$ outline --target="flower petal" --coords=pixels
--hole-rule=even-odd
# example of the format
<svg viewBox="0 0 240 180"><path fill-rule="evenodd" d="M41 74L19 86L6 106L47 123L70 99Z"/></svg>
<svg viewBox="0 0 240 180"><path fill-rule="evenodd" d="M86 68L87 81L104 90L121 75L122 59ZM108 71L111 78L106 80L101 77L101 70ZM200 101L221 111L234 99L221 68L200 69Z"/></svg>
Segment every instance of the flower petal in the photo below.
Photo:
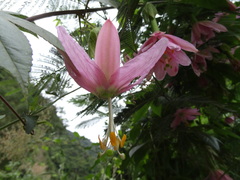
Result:
<svg viewBox="0 0 240 180"><path fill-rule="evenodd" d="M177 66L179 66L177 62L174 61L170 63L171 67L166 68L166 70L169 76L173 76L172 77L177 75L179 67Z"/></svg>
<svg viewBox="0 0 240 180"><path fill-rule="evenodd" d="M202 21L197 23L201 24L203 26L210 28L217 32L227 32L227 28L224 26L218 23L210 21Z"/></svg>
<svg viewBox="0 0 240 180"><path fill-rule="evenodd" d="M166 74L166 70L165 72L164 68L166 65L166 64L160 61L158 61L154 67L153 70L157 79L159 80L163 80Z"/></svg>
<svg viewBox="0 0 240 180"><path fill-rule="evenodd" d="M171 54L172 57L174 61L175 61L179 64L180 64L184 66L189 66L191 64L191 60L190 59L186 54L185 52L181 51L173 51L175 52Z"/></svg>
<svg viewBox="0 0 240 180"><path fill-rule="evenodd" d="M165 51L168 43L168 39L166 38L162 38L151 47L151 48L144 52L138 55L131 60L127 62L115 72L112 76L110 80L110 85L118 89L118 93L122 93L130 89L134 86L141 83L142 81L149 72L155 65L157 62L161 57ZM132 82L135 78L139 78L135 81L137 82L132 83Z"/></svg>
<svg viewBox="0 0 240 180"><path fill-rule="evenodd" d="M96 88L106 86L107 81L102 71L101 70L94 61L92 61L84 50L66 31L63 27L59 26L58 28L57 26L58 36L66 52L61 52L61 53L64 57L64 62L65 60L66 67L70 75L80 86L93 93L97 92L96 91Z"/></svg>
<svg viewBox="0 0 240 180"><path fill-rule="evenodd" d="M154 45L158 39L157 36L152 36L143 44L138 52L138 54L142 53L146 51Z"/></svg>
<svg viewBox="0 0 240 180"><path fill-rule="evenodd" d="M104 73L107 79L109 80L111 76L120 66L120 42L117 30L110 20L107 20L102 27L99 33L97 40L95 51L95 61L96 63Z"/></svg>
<svg viewBox="0 0 240 180"><path fill-rule="evenodd" d="M180 38L179 37L168 34L163 35L168 38L174 43L178 45L184 50L191 52L198 52L198 51L195 46L187 41Z"/></svg>

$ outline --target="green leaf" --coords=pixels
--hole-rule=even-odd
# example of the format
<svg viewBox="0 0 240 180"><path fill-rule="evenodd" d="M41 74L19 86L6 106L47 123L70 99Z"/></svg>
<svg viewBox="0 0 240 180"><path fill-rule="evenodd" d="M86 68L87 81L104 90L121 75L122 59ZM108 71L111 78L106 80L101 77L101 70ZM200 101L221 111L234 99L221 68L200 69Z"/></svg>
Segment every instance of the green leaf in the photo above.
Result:
<svg viewBox="0 0 240 180"><path fill-rule="evenodd" d="M153 102L151 105L151 110L152 110L154 114L159 115L157 116L161 117L162 109L162 105L155 105Z"/></svg>
<svg viewBox="0 0 240 180"><path fill-rule="evenodd" d="M25 121L24 129L27 134L30 134L33 130L37 123L38 116L25 115L27 116L24 117Z"/></svg>
<svg viewBox="0 0 240 180"><path fill-rule="evenodd" d="M216 4L216 0L203 0L205 1L201 0L181 0L180 2L189 4L193 4L194 6L198 6L209 9L222 10L226 10L230 9L228 7L227 1L225 0L218 0Z"/></svg>
<svg viewBox="0 0 240 180"><path fill-rule="evenodd" d="M0 120L4 118L5 118L6 115L0 115Z"/></svg>
<svg viewBox="0 0 240 180"><path fill-rule="evenodd" d="M79 132L73 132L73 135L77 138L81 138L81 136L77 133Z"/></svg>
<svg viewBox="0 0 240 180"><path fill-rule="evenodd" d="M237 101L240 101L240 83L237 83L235 89L235 97Z"/></svg>
<svg viewBox="0 0 240 180"><path fill-rule="evenodd" d="M140 120L145 117L148 111L150 103L147 103L144 105L138 110L133 114L132 118L134 122L136 122Z"/></svg>
<svg viewBox="0 0 240 180"><path fill-rule="evenodd" d="M207 144L213 148L218 151L220 151L220 147L219 144L220 140L215 137L210 135L205 135L207 134L204 135L203 133L202 137L203 141Z"/></svg>
<svg viewBox="0 0 240 180"><path fill-rule="evenodd" d="M146 3L146 4L143 10L144 13L153 18L155 18L155 17L158 12L156 8L153 4L149 3Z"/></svg>
<svg viewBox="0 0 240 180"><path fill-rule="evenodd" d="M0 66L1 66L10 72L16 79L20 85L24 93L28 92L26 88L28 84L29 74L32 64L32 51L29 43L27 39L24 35L16 26L5 19L4 17L0 16L0 55L1 53L0 60Z"/></svg>
<svg viewBox="0 0 240 180"><path fill-rule="evenodd" d="M54 46L61 50L65 50L64 49L62 45L56 36L51 33L48 31L38 26L33 23L28 21L9 14L7 12L1 11L0 14L1 17L6 19L14 24L24 28L36 34L37 34L50 43Z"/></svg>
<svg viewBox="0 0 240 180"><path fill-rule="evenodd" d="M141 147L145 145L145 143L138 145L132 148L129 152L129 157L132 157L136 151L138 151Z"/></svg>
<svg viewBox="0 0 240 180"><path fill-rule="evenodd" d="M95 28L90 31L89 40L89 45L88 52L89 56L93 58L95 54L95 49L97 38L100 28L98 27Z"/></svg>

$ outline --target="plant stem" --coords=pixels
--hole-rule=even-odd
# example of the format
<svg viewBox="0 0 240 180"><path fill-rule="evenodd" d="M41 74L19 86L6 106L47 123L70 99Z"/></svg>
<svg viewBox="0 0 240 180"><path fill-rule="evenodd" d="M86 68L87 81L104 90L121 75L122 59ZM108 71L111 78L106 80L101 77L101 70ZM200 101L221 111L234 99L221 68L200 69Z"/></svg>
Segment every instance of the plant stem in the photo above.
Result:
<svg viewBox="0 0 240 180"><path fill-rule="evenodd" d="M0 98L5 104L15 115L23 124L24 126L25 124L25 122L21 117L14 109L7 101L8 100L5 100L0 94Z"/></svg>
<svg viewBox="0 0 240 180"><path fill-rule="evenodd" d="M112 104L112 99L110 98L108 98L108 102L109 116L109 124L110 130L109 128L110 132L108 133L114 132L114 121L113 117Z"/></svg>
<svg viewBox="0 0 240 180"><path fill-rule="evenodd" d="M156 19L152 17L149 17L152 29L153 32L159 31L159 30Z"/></svg>
<svg viewBox="0 0 240 180"><path fill-rule="evenodd" d="M79 89L81 88L79 87L69 92L64 94L56 99L45 106L41 108L40 109L33 112L32 113L32 114L36 114L39 113L44 110L48 108L56 102L62 98L74 92Z"/></svg>
<svg viewBox="0 0 240 180"><path fill-rule="evenodd" d="M0 130L4 130L3 129L8 127L20 121L18 118L17 120L15 120L5 125L0 127Z"/></svg>

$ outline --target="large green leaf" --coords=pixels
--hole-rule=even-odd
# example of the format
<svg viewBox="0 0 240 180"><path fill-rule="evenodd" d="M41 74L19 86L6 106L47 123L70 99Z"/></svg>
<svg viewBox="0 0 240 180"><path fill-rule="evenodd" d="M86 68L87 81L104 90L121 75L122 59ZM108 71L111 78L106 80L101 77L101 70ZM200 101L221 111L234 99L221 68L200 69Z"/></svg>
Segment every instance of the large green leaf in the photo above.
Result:
<svg viewBox="0 0 240 180"><path fill-rule="evenodd" d="M26 93L30 69L32 64L32 51L29 43L27 39L21 31L13 24L4 18L5 17L0 16L0 66L6 69L7 70L16 78L24 92Z"/></svg>
<svg viewBox="0 0 240 180"><path fill-rule="evenodd" d="M64 50L60 42L56 36L31 22L24 19L18 18L22 16L11 15L9 12L0 11L0 55L1 53L0 60L0 66L4 68L10 72L17 80L21 87L24 93L27 93L27 88L26 88L28 84L29 74L32 64L32 51L29 43L27 39L24 34L20 31L19 27L27 31L31 32L40 36L59 49Z"/></svg>
<svg viewBox="0 0 240 180"><path fill-rule="evenodd" d="M13 16L9 13L2 11L0 11L0 16L13 23L34 33L40 36L51 44L59 49L64 50L63 46L62 45L56 36L51 33L48 31L38 26L31 22L27 21L27 20L16 17L16 15Z"/></svg>

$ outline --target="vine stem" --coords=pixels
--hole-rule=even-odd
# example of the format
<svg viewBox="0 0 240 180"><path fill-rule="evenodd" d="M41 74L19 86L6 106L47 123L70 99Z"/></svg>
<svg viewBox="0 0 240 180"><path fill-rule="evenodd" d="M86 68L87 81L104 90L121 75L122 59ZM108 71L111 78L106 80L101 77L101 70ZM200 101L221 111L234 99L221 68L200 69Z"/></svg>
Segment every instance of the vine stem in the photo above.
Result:
<svg viewBox="0 0 240 180"><path fill-rule="evenodd" d="M112 99L110 98L108 98L108 102L109 116L109 124L110 130L109 128L110 132L108 133L114 132L114 121L113 116L112 103Z"/></svg>
<svg viewBox="0 0 240 180"><path fill-rule="evenodd" d="M33 21L49 17L54 16L63 15L74 14L82 16L86 13L99 11L111 9L114 9L114 7L103 7L101 8L84 9L74 10L56 11L50 12L41 14L27 18L25 19L31 22L33 22Z"/></svg>

